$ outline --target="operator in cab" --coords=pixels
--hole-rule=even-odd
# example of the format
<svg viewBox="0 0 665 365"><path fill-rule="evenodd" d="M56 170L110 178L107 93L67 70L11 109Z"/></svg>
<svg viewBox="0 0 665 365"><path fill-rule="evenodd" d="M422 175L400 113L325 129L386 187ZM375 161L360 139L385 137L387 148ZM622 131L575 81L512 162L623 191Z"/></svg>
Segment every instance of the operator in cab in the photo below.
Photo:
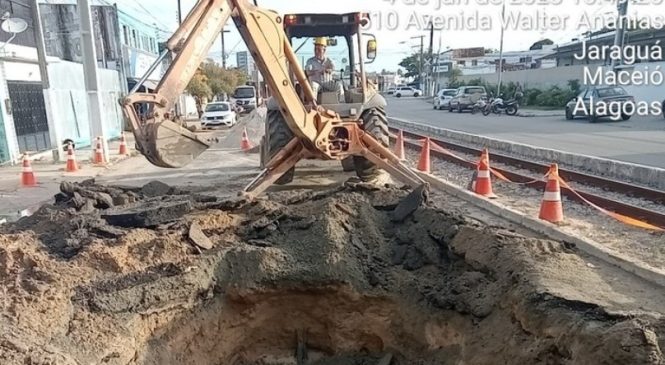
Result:
<svg viewBox="0 0 665 365"><path fill-rule="evenodd" d="M344 103L344 94L343 85L333 79L333 72L335 68L334 62L330 58L326 56L328 41L328 37L316 37L314 41L314 56L307 60L305 67L305 71L311 83L314 94L317 95L321 91L337 92L339 102Z"/></svg>

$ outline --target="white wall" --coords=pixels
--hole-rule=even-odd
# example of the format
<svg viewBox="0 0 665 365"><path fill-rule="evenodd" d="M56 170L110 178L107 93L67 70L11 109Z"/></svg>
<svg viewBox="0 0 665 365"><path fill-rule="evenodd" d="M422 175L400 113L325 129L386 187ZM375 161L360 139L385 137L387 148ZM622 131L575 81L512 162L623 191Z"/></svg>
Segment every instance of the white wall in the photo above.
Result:
<svg viewBox="0 0 665 365"><path fill-rule="evenodd" d="M51 95L54 123L57 129L56 134L62 139L71 138L77 145L86 146L90 145L90 131L87 100L82 64L62 61L61 62L49 64L48 68L52 91ZM110 70L98 69L99 84L100 88L99 92L102 102L101 106L103 126L108 138L119 138L123 125L123 117L118 100L122 96L118 72Z"/></svg>
<svg viewBox="0 0 665 365"><path fill-rule="evenodd" d="M7 154L9 157L10 161L17 161L20 155L19 146L12 115L8 113L7 104L9 101L9 94L6 79L7 75L5 66L5 62L0 62L0 106L5 134L5 142L1 145L6 145L8 149Z"/></svg>
<svg viewBox="0 0 665 365"><path fill-rule="evenodd" d="M5 133L5 142L8 148L8 154L11 160L16 161L20 158L18 139L16 134L13 116L8 112L9 94L7 86L7 80L16 80L37 81L41 80L37 64L29 64L16 62L0 61L0 106ZM4 48L0 53L1 57L8 57L28 59L37 59L37 52L35 48L26 47L12 44L6 44Z"/></svg>

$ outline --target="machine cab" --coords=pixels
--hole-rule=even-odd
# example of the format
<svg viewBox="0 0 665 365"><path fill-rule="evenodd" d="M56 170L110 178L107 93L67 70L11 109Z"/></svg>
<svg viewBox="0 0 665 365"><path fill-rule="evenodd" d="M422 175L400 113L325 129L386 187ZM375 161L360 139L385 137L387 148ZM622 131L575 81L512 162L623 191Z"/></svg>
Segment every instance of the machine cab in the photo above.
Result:
<svg viewBox="0 0 665 365"><path fill-rule="evenodd" d="M374 36L362 33L361 28L369 22L368 13L357 13L341 14L289 14L284 16L285 32L294 51L313 88L319 104L338 113L342 117L356 117L364 110L364 105L378 93L375 86L366 79L364 63L371 63L376 56L376 40ZM325 46L325 61L315 58L316 49L321 45ZM327 69L324 76L317 73L321 69ZM292 82L296 82L292 74Z"/></svg>

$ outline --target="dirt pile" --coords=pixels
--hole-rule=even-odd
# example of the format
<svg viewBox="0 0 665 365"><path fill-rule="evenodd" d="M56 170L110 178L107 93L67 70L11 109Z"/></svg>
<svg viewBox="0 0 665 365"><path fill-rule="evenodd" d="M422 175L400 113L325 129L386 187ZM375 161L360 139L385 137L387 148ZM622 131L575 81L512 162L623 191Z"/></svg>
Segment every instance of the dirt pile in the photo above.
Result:
<svg viewBox="0 0 665 365"><path fill-rule="evenodd" d="M539 240L483 224L433 206L422 207L402 222L394 222L391 214L406 191L391 188L371 189L350 186L323 192L280 192L251 203L238 198L219 201L155 183L139 190L90 184L64 186L54 205L43 208L35 215L3 228L0 238L0 364L459 364L662 364L665 345L665 322L658 298L649 300L620 291L563 243Z"/></svg>

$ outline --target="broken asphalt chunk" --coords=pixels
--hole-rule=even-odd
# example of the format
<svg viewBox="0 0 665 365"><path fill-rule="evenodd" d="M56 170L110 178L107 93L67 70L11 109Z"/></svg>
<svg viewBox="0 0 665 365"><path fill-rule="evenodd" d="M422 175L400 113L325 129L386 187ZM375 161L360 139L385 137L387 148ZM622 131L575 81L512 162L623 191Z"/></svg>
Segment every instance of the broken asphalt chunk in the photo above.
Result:
<svg viewBox="0 0 665 365"><path fill-rule="evenodd" d="M177 201L165 202L161 201L151 202L142 202L141 205L130 206L125 208L120 208L104 214L102 216L109 224L122 227L133 228L137 228L154 227L166 223L174 221L191 211L192 207L189 201Z"/></svg>
<svg viewBox="0 0 665 365"><path fill-rule="evenodd" d="M189 233L189 237L192 242L199 247L207 250L213 248L213 244L212 242L203 231L199 223L195 221L190 226Z"/></svg>

